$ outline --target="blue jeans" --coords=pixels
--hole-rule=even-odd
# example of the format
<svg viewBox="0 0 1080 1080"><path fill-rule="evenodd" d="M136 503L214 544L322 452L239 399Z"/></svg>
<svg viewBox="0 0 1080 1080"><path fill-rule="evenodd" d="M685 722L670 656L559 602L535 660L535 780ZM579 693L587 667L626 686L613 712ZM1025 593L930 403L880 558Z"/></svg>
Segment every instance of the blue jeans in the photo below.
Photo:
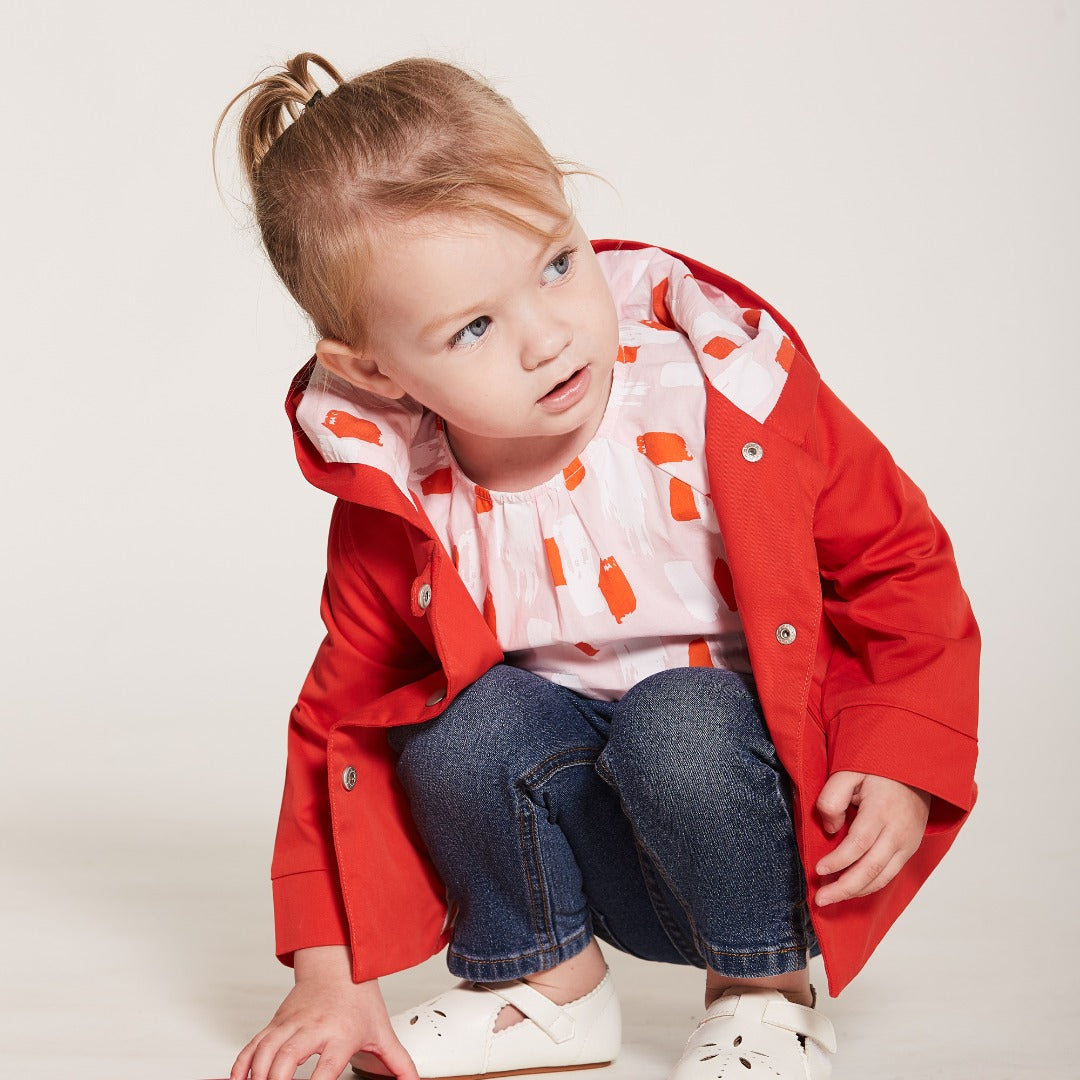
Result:
<svg viewBox="0 0 1080 1080"><path fill-rule="evenodd" d="M705 966L733 978L761 977L799 970L815 944L807 915L804 878L796 848L787 780L766 729L751 676L721 669L687 668L659 672L633 687L618 703L589 699L522 669L499 664L464 691L432 721L388 730L414 818L443 882L455 917L447 964L455 976L475 981L509 980L550 968L583 950L594 934L616 948L644 959Z"/></svg>

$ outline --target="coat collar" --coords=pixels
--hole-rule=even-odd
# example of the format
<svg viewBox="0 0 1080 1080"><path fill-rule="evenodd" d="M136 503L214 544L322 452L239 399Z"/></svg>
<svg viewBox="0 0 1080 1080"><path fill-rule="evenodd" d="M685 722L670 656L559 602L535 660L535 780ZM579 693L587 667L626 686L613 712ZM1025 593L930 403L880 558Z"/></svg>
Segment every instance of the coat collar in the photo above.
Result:
<svg viewBox="0 0 1080 1080"><path fill-rule="evenodd" d="M767 311L787 336L794 348L783 390L772 409L762 423L764 428L799 445L804 444L820 381L820 377L801 338L793 326L774 306L736 279L674 250L642 242L611 239L601 239L591 242L597 253L614 250L634 250L655 247L683 263L696 280L716 287L743 308Z"/></svg>
<svg viewBox="0 0 1080 1080"><path fill-rule="evenodd" d="M315 486L349 502L370 506L405 517L434 539L434 533L417 497L408 489L406 464L379 467L365 452L364 442L386 441L409 446L420 422L423 410L411 402L388 404L327 377L313 357L294 377L286 402L298 460L305 477ZM735 365L709 377L714 389L766 430L803 446L819 379L799 336L789 322L761 297L731 277L676 252L635 241L601 240L592 243L597 253L653 250L677 261L680 275L716 289L755 319L768 312L768 331L778 340L773 364L773 351L757 348L756 366L743 366L750 376L741 376ZM681 319L694 325L685 332L701 338L697 349L709 353L708 312L701 314L701 290L688 290L681 296L681 280L672 273L673 288L667 277L645 281L648 312L641 307L642 284L638 281L621 281L616 293L629 292L639 298L629 317L650 316L667 325L675 324L666 301ZM609 276L629 263L606 260ZM739 344L749 352L754 341ZM380 461L392 461L393 455L383 455ZM378 425L365 419L376 415Z"/></svg>

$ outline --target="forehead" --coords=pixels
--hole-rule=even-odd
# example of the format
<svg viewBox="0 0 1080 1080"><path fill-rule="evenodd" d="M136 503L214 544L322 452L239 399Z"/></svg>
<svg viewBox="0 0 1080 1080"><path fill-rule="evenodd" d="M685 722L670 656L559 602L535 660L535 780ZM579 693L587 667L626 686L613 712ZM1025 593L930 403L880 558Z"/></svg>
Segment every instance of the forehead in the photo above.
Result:
<svg viewBox="0 0 1080 1080"><path fill-rule="evenodd" d="M550 217L521 215L548 235L533 233L485 213L465 215L426 214L383 228L374 245L369 293L375 314L412 318L421 312L425 323L445 312L449 314L494 302L501 293L520 281L532 281L551 249L578 229L572 216L564 223Z"/></svg>

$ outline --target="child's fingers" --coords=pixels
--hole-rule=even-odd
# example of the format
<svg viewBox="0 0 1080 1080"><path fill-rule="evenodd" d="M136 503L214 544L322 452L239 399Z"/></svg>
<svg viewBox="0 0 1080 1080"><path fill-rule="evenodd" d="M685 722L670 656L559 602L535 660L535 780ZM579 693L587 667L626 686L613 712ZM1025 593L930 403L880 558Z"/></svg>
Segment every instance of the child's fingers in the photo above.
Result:
<svg viewBox="0 0 1080 1080"><path fill-rule="evenodd" d="M391 1029L380 1039L375 1039L364 1043L359 1054L354 1054L351 1060L355 1067L368 1072L379 1072L379 1064L389 1072L391 1077L401 1080L419 1080L413 1061L396 1037ZM373 1068L372 1061L378 1063ZM317 1080L313 1074L312 1080Z"/></svg>
<svg viewBox="0 0 1080 1080"><path fill-rule="evenodd" d="M894 852L886 842L878 842L871 847L837 879L822 887L816 895L817 906L823 906L864 894L864 890L884 872L891 862Z"/></svg>
<svg viewBox="0 0 1080 1080"><path fill-rule="evenodd" d="M817 891L815 902L819 906L870 894L882 888L892 880L917 848L924 832L930 796L898 782L870 776L852 797L860 805L848 833L834 850L820 860L814 870L823 877L835 874L842 875Z"/></svg>
<svg viewBox="0 0 1080 1080"><path fill-rule="evenodd" d="M315 1053L320 1053L323 1048L312 1032L300 1028L278 1045L276 1051L265 1075L266 1080L293 1080L296 1069ZM261 1073L257 1076L253 1071L253 1080L261 1080ZM257 1053L256 1065L260 1059Z"/></svg>
<svg viewBox="0 0 1080 1080"><path fill-rule="evenodd" d="M817 895L816 900L817 906L824 906L841 901L869 895L885 887L899 872L909 857L909 852L897 851L883 864L880 860L861 862L840 878L826 886Z"/></svg>
<svg viewBox="0 0 1080 1080"><path fill-rule="evenodd" d="M229 1080L247 1080L251 1071L255 1054L262 1041L269 1033L271 1029L267 1027L257 1033L241 1051L237 1057L230 1071Z"/></svg>
<svg viewBox="0 0 1080 1080"><path fill-rule="evenodd" d="M881 872L858 891L852 894L851 898L867 896L885 887L899 872L910 856L904 852L899 851L892 858Z"/></svg>
<svg viewBox="0 0 1080 1080"><path fill-rule="evenodd" d="M229 1080L246 1080L249 1076L251 1063L257 1044L257 1037L249 1042L240 1052L231 1068L229 1075Z"/></svg>
<svg viewBox="0 0 1080 1080"><path fill-rule="evenodd" d="M420 1080L412 1059L396 1037L391 1033L384 1044L375 1052L384 1065L397 1080ZM327 1077L326 1080L336 1080L336 1077ZM313 1074L312 1080L317 1080Z"/></svg>
<svg viewBox="0 0 1080 1080"><path fill-rule="evenodd" d="M253 1080L265 1080L266 1071L273 1057L272 1046L276 1047L278 1039L269 1045L266 1040L274 1029L268 1027L256 1034L243 1049L238 1056L230 1072L230 1080L248 1080L249 1076ZM256 1064L256 1057L261 1048L262 1052L262 1072Z"/></svg>
<svg viewBox="0 0 1080 1080"><path fill-rule="evenodd" d="M837 771L829 777L817 799L816 806L821 816L826 831L831 834L838 832L844 826L847 811L861 783L865 778L864 774L848 771Z"/></svg>
<svg viewBox="0 0 1080 1080"><path fill-rule="evenodd" d="M856 817L848 833L835 849L819 861L815 869L819 875L826 876L843 871L865 856L877 842L883 830L883 823L872 818L864 807Z"/></svg>
<svg viewBox="0 0 1080 1080"><path fill-rule="evenodd" d="M816 900L819 907L839 901L868 895L886 886L898 873L917 848L918 843L910 843L903 832L887 828L882 828L875 842L841 877L825 886L817 893ZM819 862L819 867L827 863L831 856Z"/></svg>
<svg viewBox="0 0 1080 1080"><path fill-rule="evenodd" d="M241 1057L246 1056L251 1080L267 1080L272 1075L271 1070L277 1060L281 1046L291 1037L292 1032L290 1028L272 1027L259 1034L242 1053ZM240 1080L244 1080L248 1073L240 1072Z"/></svg>
<svg viewBox="0 0 1080 1080"><path fill-rule="evenodd" d="M337 1080L349 1064L349 1060L353 1049L342 1043L328 1043L319 1054L318 1064L311 1074L311 1080Z"/></svg>

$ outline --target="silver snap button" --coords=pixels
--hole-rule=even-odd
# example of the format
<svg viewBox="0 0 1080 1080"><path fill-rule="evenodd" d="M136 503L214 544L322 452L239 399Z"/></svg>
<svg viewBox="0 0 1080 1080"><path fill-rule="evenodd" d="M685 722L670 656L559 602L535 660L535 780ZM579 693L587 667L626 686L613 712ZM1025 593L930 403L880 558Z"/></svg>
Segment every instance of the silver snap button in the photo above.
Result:
<svg viewBox="0 0 1080 1080"><path fill-rule="evenodd" d="M796 638L797 634L796 628L790 623L783 623L776 629L776 637L779 643L786 645L794 642Z"/></svg>
<svg viewBox="0 0 1080 1080"><path fill-rule="evenodd" d="M342 785L346 791L351 791L355 787L357 780L357 773L354 767L350 765L343 770L342 777Z"/></svg>
<svg viewBox="0 0 1080 1080"><path fill-rule="evenodd" d="M425 704L429 707L435 706L445 700L447 693L447 691L445 687L433 693L427 700Z"/></svg>
<svg viewBox="0 0 1080 1080"><path fill-rule="evenodd" d="M741 452L743 457L749 462L757 462L763 457L763 450L761 445L752 441L743 445Z"/></svg>
<svg viewBox="0 0 1080 1080"><path fill-rule="evenodd" d="M430 604L432 599L432 589L430 584L425 583L418 589L417 600L418 606L423 610L427 608Z"/></svg>

